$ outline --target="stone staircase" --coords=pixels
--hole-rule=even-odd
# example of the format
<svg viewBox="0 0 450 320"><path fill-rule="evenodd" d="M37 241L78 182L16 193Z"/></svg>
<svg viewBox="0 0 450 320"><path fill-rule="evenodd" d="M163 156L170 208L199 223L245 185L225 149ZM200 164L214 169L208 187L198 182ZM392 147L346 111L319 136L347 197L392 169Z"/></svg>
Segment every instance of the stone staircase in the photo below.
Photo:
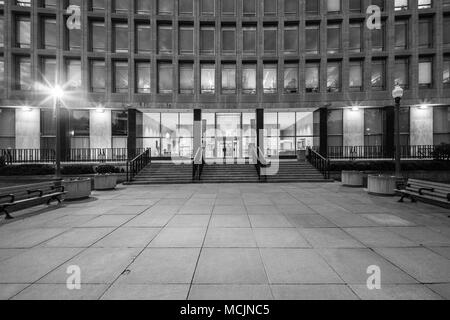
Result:
<svg viewBox="0 0 450 320"><path fill-rule="evenodd" d="M132 184L174 184L197 183L256 183L260 182L254 165L250 164L215 164L205 165L203 171L200 181L192 181L192 165L183 164L177 165L170 162L164 163L153 163L138 174ZM295 160L285 161L282 160L272 165L279 165L279 169L277 174L272 176L267 176L266 180L262 179L262 182L272 183L291 182L328 182L332 181L324 178L323 175L310 164L306 162L299 162Z"/></svg>

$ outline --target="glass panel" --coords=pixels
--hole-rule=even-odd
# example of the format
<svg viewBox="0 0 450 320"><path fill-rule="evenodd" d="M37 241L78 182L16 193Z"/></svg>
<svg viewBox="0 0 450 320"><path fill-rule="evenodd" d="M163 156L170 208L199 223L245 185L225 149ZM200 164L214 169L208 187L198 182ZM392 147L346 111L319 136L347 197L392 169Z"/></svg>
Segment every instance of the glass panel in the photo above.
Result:
<svg viewBox="0 0 450 320"><path fill-rule="evenodd" d="M215 66L212 64L203 64L201 67L201 93L204 94L214 94L215 92Z"/></svg>
<svg viewBox="0 0 450 320"><path fill-rule="evenodd" d="M273 64L269 64L271 65L264 65L263 74L263 85L264 93L276 93L277 91L277 65Z"/></svg>
<svg viewBox="0 0 450 320"><path fill-rule="evenodd" d="M287 64L285 65L284 74L284 85L285 93L297 93L298 91L298 65L296 64Z"/></svg>
<svg viewBox="0 0 450 320"><path fill-rule="evenodd" d="M246 94L256 94L256 65L243 65L243 74L242 85L243 93Z"/></svg>

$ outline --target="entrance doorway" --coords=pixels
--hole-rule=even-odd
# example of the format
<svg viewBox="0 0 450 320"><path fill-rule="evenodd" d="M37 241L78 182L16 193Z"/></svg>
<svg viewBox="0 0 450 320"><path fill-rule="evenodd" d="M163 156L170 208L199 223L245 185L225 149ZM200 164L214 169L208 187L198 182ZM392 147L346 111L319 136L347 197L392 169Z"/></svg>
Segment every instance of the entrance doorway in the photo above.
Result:
<svg viewBox="0 0 450 320"><path fill-rule="evenodd" d="M241 148L242 144L241 131L241 113L217 113L217 135L216 139L218 155L217 153L217 158L230 159L236 159L242 157Z"/></svg>

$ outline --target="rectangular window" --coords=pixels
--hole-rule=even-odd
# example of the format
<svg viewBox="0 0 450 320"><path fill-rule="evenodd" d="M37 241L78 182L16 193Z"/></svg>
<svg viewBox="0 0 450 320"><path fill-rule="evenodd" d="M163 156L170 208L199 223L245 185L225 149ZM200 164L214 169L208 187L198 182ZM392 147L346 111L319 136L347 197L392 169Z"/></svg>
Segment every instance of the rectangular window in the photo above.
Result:
<svg viewBox="0 0 450 320"><path fill-rule="evenodd" d="M0 56L0 88L4 88L5 87L5 83L4 68L4 60L3 56Z"/></svg>
<svg viewBox="0 0 450 320"><path fill-rule="evenodd" d="M225 54L235 54L236 50L236 29L233 27L223 27L222 30L222 52Z"/></svg>
<svg viewBox="0 0 450 320"><path fill-rule="evenodd" d="M408 0L395 0L395 11L408 10Z"/></svg>
<svg viewBox="0 0 450 320"><path fill-rule="evenodd" d="M320 68L320 64L315 62L307 62L305 68L305 82L306 92L309 93L318 93L320 90L319 72Z"/></svg>
<svg viewBox="0 0 450 320"><path fill-rule="evenodd" d="M432 58L420 58L419 63L419 87L422 88L432 88L433 84L433 62Z"/></svg>
<svg viewBox="0 0 450 320"><path fill-rule="evenodd" d="M320 45L320 26L318 25L308 25L306 26L305 35L305 48L307 53L312 54L317 54L319 53Z"/></svg>
<svg viewBox="0 0 450 320"><path fill-rule="evenodd" d="M445 32L443 32L443 45L446 47L450 47L450 32L447 31L450 30L450 15L445 15L447 16L444 16L443 26L443 30L445 30ZM1 24L1 20L0 22ZM1 26L0 28L1 30Z"/></svg>
<svg viewBox="0 0 450 320"><path fill-rule="evenodd" d="M82 87L81 65L81 61L76 59L70 59L66 61L66 84L67 82L66 90L70 91L75 90L81 89Z"/></svg>
<svg viewBox="0 0 450 320"><path fill-rule="evenodd" d="M142 23L138 23L140 24L136 24L136 52L139 54L151 53L151 28L150 24Z"/></svg>
<svg viewBox="0 0 450 320"><path fill-rule="evenodd" d="M330 92L340 92L341 90L341 63L339 62L328 62L327 69L327 91Z"/></svg>
<svg viewBox="0 0 450 320"><path fill-rule="evenodd" d="M112 132L112 136L127 136L128 134L128 113L124 111L113 111L111 112Z"/></svg>
<svg viewBox="0 0 450 320"><path fill-rule="evenodd" d="M115 52L118 53L124 53L128 52L128 25L125 23L115 23L114 25L115 37L115 44L114 42L115 48Z"/></svg>
<svg viewBox="0 0 450 320"><path fill-rule="evenodd" d="M151 93L151 67L150 62L136 62L136 92L140 94L147 94Z"/></svg>
<svg viewBox="0 0 450 320"><path fill-rule="evenodd" d="M47 49L56 49L57 44L56 39L56 30L57 32L56 23L56 19L50 18L46 18L44 19L43 20L43 31L42 48Z"/></svg>
<svg viewBox="0 0 450 320"><path fill-rule="evenodd" d="M30 18L25 16L17 16L16 19L16 47L23 48L30 48L31 42L31 27Z"/></svg>
<svg viewBox="0 0 450 320"><path fill-rule="evenodd" d="M284 3L284 8L286 16L291 14L294 15L298 14L298 4L299 4L298 0L285 0Z"/></svg>
<svg viewBox="0 0 450 320"><path fill-rule="evenodd" d="M3 48L4 46L4 33L5 29L4 24L4 17L1 12L0 15L0 48Z"/></svg>
<svg viewBox="0 0 450 320"><path fill-rule="evenodd" d="M91 11L98 12L103 12L105 9L105 0L92 0L91 3Z"/></svg>
<svg viewBox="0 0 450 320"><path fill-rule="evenodd" d="M165 63L159 63L158 66L158 93L163 94L171 94L173 91L173 68L172 63L168 63L164 62Z"/></svg>
<svg viewBox="0 0 450 320"><path fill-rule="evenodd" d="M227 63L226 64L222 64L222 94L235 94L236 92L236 64Z"/></svg>
<svg viewBox="0 0 450 320"><path fill-rule="evenodd" d="M43 58L41 68L42 66L42 75L43 79L42 83L44 87L42 88L47 88L48 86L53 87L55 86L56 82L56 59L54 58Z"/></svg>
<svg viewBox="0 0 450 320"><path fill-rule="evenodd" d="M193 0L179 0L179 14L184 15L192 15L193 13Z"/></svg>
<svg viewBox="0 0 450 320"><path fill-rule="evenodd" d="M186 25L184 26L180 26L179 37L179 48L180 54L193 54L194 52L194 27L189 25L190 26Z"/></svg>
<svg viewBox="0 0 450 320"><path fill-rule="evenodd" d="M386 28L386 24L385 21L382 21L380 29L375 29L371 31L372 37L372 51L384 51L385 49Z"/></svg>
<svg viewBox="0 0 450 320"><path fill-rule="evenodd" d="M341 26L338 24L327 25L327 49L328 53L336 53L340 51L341 47Z"/></svg>
<svg viewBox="0 0 450 320"><path fill-rule="evenodd" d="M327 0L327 9L328 13L339 13L341 10L341 0Z"/></svg>
<svg viewBox="0 0 450 320"><path fill-rule="evenodd" d="M129 84L128 63L129 62L123 61L115 61L114 64L114 87L113 89L115 93L128 93Z"/></svg>
<svg viewBox="0 0 450 320"><path fill-rule="evenodd" d="M256 14L256 0L244 0L243 2L242 0L243 8L243 15L246 16L255 16Z"/></svg>
<svg viewBox="0 0 450 320"><path fill-rule="evenodd" d="M106 90L106 70L105 63L104 61L96 60L92 60L91 63L91 69L90 80L91 90L89 91L96 93L104 93Z"/></svg>
<svg viewBox="0 0 450 320"><path fill-rule="evenodd" d="M376 108L372 108L370 109L364 109L364 142L365 146L383 146L383 110Z"/></svg>
<svg viewBox="0 0 450 320"><path fill-rule="evenodd" d="M352 52L361 52L362 48L362 24L360 23L351 23L349 27L349 51Z"/></svg>
<svg viewBox="0 0 450 320"><path fill-rule="evenodd" d="M7 148L15 149L15 129L16 117L15 119L16 110L12 109L2 108L0 115L0 149L9 149Z"/></svg>
<svg viewBox="0 0 450 320"><path fill-rule="evenodd" d="M81 36L82 34L81 30L77 29L73 29L73 30L66 29L65 33L66 37L66 45L69 51L76 51L81 49L81 41L82 37Z"/></svg>
<svg viewBox="0 0 450 320"><path fill-rule="evenodd" d="M372 90L377 91L382 91L386 89L386 63L384 59L373 59L372 62L372 71L371 78Z"/></svg>
<svg viewBox="0 0 450 320"><path fill-rule="evenodd" d="M72 110L71 114L70 123L70 127L72 135L77 137L83 137L87 136L87 138L90 134L90 114L89 110Z"/></svg>
<svg viewBox="0 0 450 320"><path fill-rule="evenodd" d="M319 13L319 0L305 0L305 9L307 14L310 15L318 15Z"/></svg>
<svg viewBox="0 0 450 320"><path fill-rule="evenodd" d="M106 37L105 26L104 22L91 22L91 47L92 51L97 52L104 52L106 49Z"/></svg>
<svg viewBox="0 0 450 320"><path fill-rule="evenodd" d="M181 63L179 67L179 86L180 94L194 94L194 64L192 63Z"/></svg>
<svg viewBox="0 0 450 320"><path fill-rule="evenodd" d="M243 53L249 55L256 55L256 27L244 26L243 29Z"/></svg>
<svg viewBox="0 0 450 320"><path fill-rule="evenodd" d="M174 6L174 0L158 0L158 14L161 15L169 15L173 14Z"/></svg>
<svg viewBox="0 0 450 320"><path fill-rule="evenodd" d="M201 63L201 94L215 94L215 65L213 64L207 64L203 63L202 65Z"/></svg>
<svg viewBox="0 0 450 320"><path fill-rule="evenodd" d="M421 9L427 9L432 7L432 0L418 0L418 8Z"/></svg>
<svg viewBox="0 0 450 320"><path fill-rule="evenodd" d="M287 53L297 53L298 51L298 39L299 37L298 32L298 28L297 26L285 25L284 30L284 52Z"/></svg>
<svg viewBox="0 0 450 320"><path fill-rule="evenodd" d="M350 61L349 66L349 87L350 91L362 91L363 89L363 61Z"/></svg>
<svg viewBox="0 0 450 320"><path fill-rule="evenodd" d="M394 83L399 85L404 89L408 89L409 87L409 59L407 58L397 58L395 61L394 79Z"/></svg>
<svg viewBox="0 0 450 320"><path fill-rule="evenodd" d="M172 53L172 26L170 25L159 25L158 28L158 52L161 54L168 54Z"/></svg>
<svg viewBox="0 0 450 320"><path fill-rule="evenodd" d="M234 15L236 7L235 8L236 3L234 2L237 0L221 0L221 10L223 15Z"/></svg>
<svg viewBox="0 0 450 320"><path fill-rule="evenodd" d="M127 14L129 10L129 0L115 0L114 3L114 7L115 13L122 14Z"/></svg>
<svg viewBox="0 0 450 320"><path fill-rule="evenodd" d="M450 86L450 56L446 56L444 57L443 68L443 83L445 88L449 88Z"/></svg>
<svg viewBox="0 0 450 320"><path fill-rule="evenodd" d="M135 0L135 10L137 14L144 14L149 15L151 12L151 2L147 0Z"/></svg>
<svg viewBox="0 0 450 320"><path fill-rule="evenodd" d="M408 20L399 20L395 22L395 49L399 50L403 50L407 49L408 41Z"/></svg>
<svg viewBox="0 0 450 320"><path fill-rule="evenodd" d="M215 13L215 0L200 0L201 2L201 11L202 15L214 15Z"/></svg>
<svg viewBox="0 0 450 320"><path fill-rule="evenodd" d="M264 53L269 54L275 54L277 50L277 31L278 31L277 27L264 27Z"/></svg>
<svg viewBox="0 0 450 320"><path fill-rule="evenodd" d="M361 0L349 0L349 8L350 12L357 13L361 12L362 5L361 4Z"/></svg>
<svg viewBox="0 0 450 320"><path fill-rule="evenodd" d="M16 90L32 90L33 86L32 84L31 73L31 59L28 57L17 57L16 60Z"/></svg>
<svg viewBox="0 0 450 320"><path fill-rule="evenodd" d="M328 147L343 147L343 110L341 109L339 110L329 110L328 113L327 131L328 133Z"/></svg>
<svg viewBox="0 0 450 320"><path fill-rule="evenodd" d="M242 86L243 94L256 94L256 64L243 64L242 71Z"/></svg>
<svg viewBox="0 0 450 320"><path fill-rule="evenodd" d="M263 89L265 94L272 94L277 93L277 83L278 79L277 74L278 70L276 64L264 64L263 73Z"/></svg>
<svg viewBox="0 0 450 320"><path fill-rule="evenodd" d="M264 15L276 15L277 13L277 0L263 0L264 11Z"/></svg>
<svg viewBox="0 0 450 320"><path fill-rule="evenodd" d="M433 30L432 19L430 18L423 18L419 20L419 47L422 48L432 48L433 44Z"/></svg>
<svg viewBox="0 0 450 320"><path fill-rule="evenodd" d="M288 94L298 93L299 89L298 85L299 83L299 72L298 63L286 63L284 69L284 91L287 95Z"/></svg>
<svg viewBox="0 0 450 320"><path fill-rule="evenodd" d="M212 26L202 26L200 29L200 53L203 54L214 54L215 42L215 28Z"/></svg>
<svg viewBox="0 0 450 320"><path fill-rule="evenodd" d="M439 145L443 143L449 144L450 138L450 107L433 107L434 121L434 145Z"/></svg>

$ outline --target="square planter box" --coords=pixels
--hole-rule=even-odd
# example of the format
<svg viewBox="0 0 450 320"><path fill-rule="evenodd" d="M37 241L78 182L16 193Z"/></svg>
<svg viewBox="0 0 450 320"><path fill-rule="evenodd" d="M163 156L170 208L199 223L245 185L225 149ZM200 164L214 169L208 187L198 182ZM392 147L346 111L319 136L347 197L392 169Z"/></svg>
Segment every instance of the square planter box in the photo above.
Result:
<svg viewBox="0 0 450 320"><path fill-rule="evenodd" d="M67 193L65 199L69 201L85 199L90 197L92 189L91 184L91 179L80 179L76 180L63 180L61 183L62 187L63 185Z"/></svg>
<svg viewBox="0 0 450 320"><path fill-rule="evenodd" d="M342 171L341 180L343 185L349 187L363 187L364 185L364 175L362 172L356 171Z"/></svg>
<svg viewBox="0 0 450 320"><path fill-rule="evenodd" d="M397 182L397 178L393 176L373 175L368 175L368 190L369 194L384 196L395 196L395 191Z"/></svg>
<svg viewBox="0 0 450 320"><path fill-rule="evenodd" d="M117 175L96 175L94 178L94 189L99 191L106 190L112 190L116 188L117 184Z"/></svg>

